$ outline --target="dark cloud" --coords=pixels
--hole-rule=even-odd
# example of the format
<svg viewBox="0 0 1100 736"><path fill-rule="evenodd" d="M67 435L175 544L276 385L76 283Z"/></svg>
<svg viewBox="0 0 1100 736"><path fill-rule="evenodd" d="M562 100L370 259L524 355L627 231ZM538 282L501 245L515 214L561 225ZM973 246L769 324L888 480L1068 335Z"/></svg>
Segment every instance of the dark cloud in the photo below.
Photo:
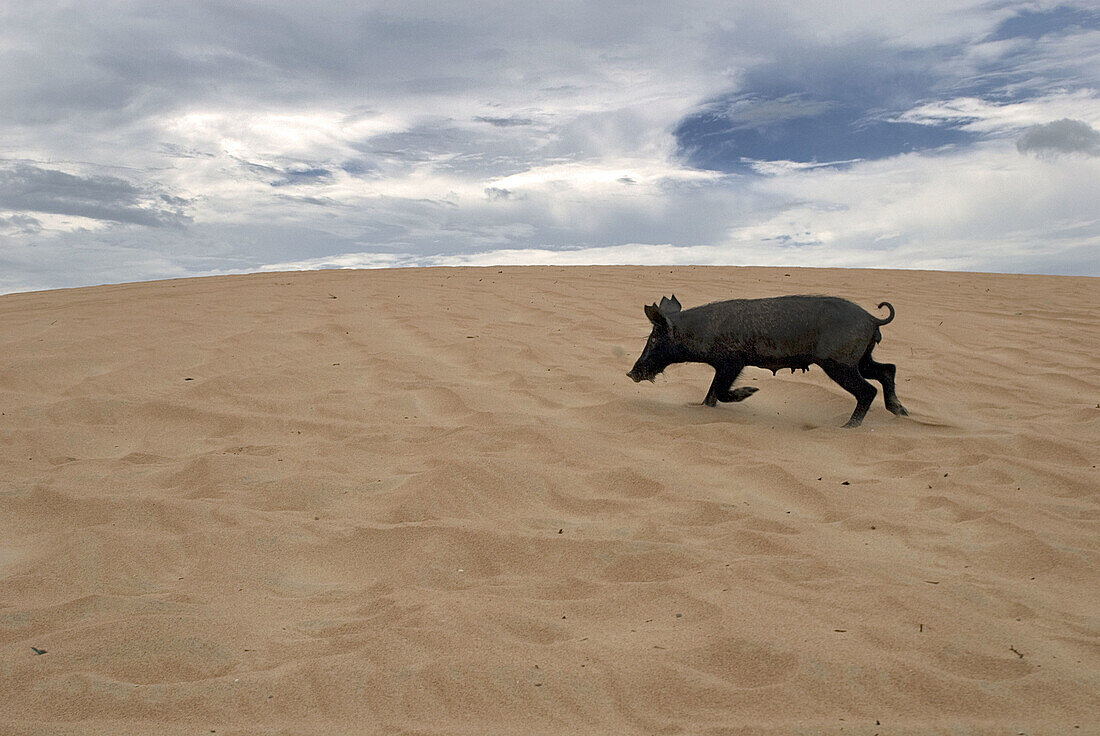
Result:
<svg viewBox="0 0 1100 736"><path fill-rule="evenodd" d="M243 168L258 178L266 182L273 187L281 187L305 185L330 182L333 177L333 171L323 166L299 163L294 163L284 166L279 166L257 163L241 159L237 159Z"/></svg>
<svg viewBox="0 0 1100 736"><path fill-rule="evenodd" d="M313 205L330 209L339 207L340 203L332 198L297 195L291 195L279 194L278 197L280 201L294 204Z"/></svg>
<svg viewBox="0 0 1100 736"><path fill-rule="evenodd" d="M30 216L19 214L8 216L0 218L0 229L18 232L24 234L34 234L40 232L42 228L41 223L38 219Z"/></svg>
<svg viewBox="0 0 1100 736"><path fill-rule="evenodd" d="M533 125L535 121L533 119L521 117L491 117L479 116L474 119L479 122L487 123L496 127L507 127L528 126Z"/></svg>
<svg viewBox="0 0 1100 736"><path fill-rule="evenodd" d="M1017 142L1017 149L1022 153L1034 153L1040 156L1047 156L1078 153L1093 156L1100 156L1100 133L1083 121L1070 119L1063 119L1046 124L1033 126L1027 129Z"/></svg>
<svg viewBox="0 0 1100 736"><path fill-rule="evenodd" d="M326 168L318 167L296 166L285 169L282 173L282 178L270 183L277 187L330 182L332 178L332 172Z"/></svg>
<svg viewBox="0 0 1100 736"><path fill-rule="evenodd" d="M0 37L13 42L0 45L0 118L32 126L93 114L138 120L149 114L198 105L302 105L326 99L348 107L369 98L373 104L419 96L459 95L486 88L515 89L515 72L529 63L567 72L584 70L604 36L631 35L638 30L619 30L616 22L604 30L582 28L590 15L609 16L612 12L577 8L555 22L530 26L529 9L519 8L515 14L476 4L453 9L396 4L388 11L360 7L359 3L238 2L231 0L181 3L133 2L105 11L94 2L59 3L47 1L6 6ZM544 82L544 74L534 74L518 84ZM545 53L543 38L553 37L552 53Z"/></svg>
<svg viewBox="0 0 1100 736"><path fill-rule="evenodd" d="M773 242L782 247L788 247L795 248L822 245L821 239L812 238L811 232L804 232L797 235L782 234L777 236L760 238L762 242Z"/></svg>
<svg viewBox="0 0 1100 736"><path fill-rule="evenodd" d="M138 187L120 178L102 175L83 177L23 163L0 169L0 209L22 212L34 212L85 217L90 219L154 227L179 226L190 220L182 211L188 200L171 196L166 200L160 192Z"/></svg>
<svg viewBox="0 0 1100 736"><path fill-rule="evenodd" d="M379 167L372 162L360 159L350 159L340 164L339 168L349 175L360 178L375 177L379 175Z"/></svg>
<svg viewBox="0 0 1100 736"><path fill-rule="evenodd" d="M173 158L191 159L204 158L208 159L216 157L214 153L201 151L193 148L189 148L176 144L163 142L159 144L161 152L166 156Z"/></svg>
<svg viewBox="0 0 1100 736"><path fill-rule="evenodd" d="M489 187L484 189L485 194L490 201L506 200L511 198L513 194L510 190L503 188Z"/></svg>
<svg viewBox="0 0 1100 736"><path fill-rule="evenodd" d="M569 2L545 5L526 3L374 3L211 0L181 3L132 0L106 10L97 2L45 0L31 3L5 3L0 38L0 121L37 126L49 123L89 122L88 116L130 122L183 109L263 109L326 105L331 109L351 109L368 102L376 110L427 98L447 109L444 97L470 97L499 106L500 113L483 116L492 125L521 126L527 118L509 107L555 89L557 98L605 82L606 69L649 66L654 53L677 64L680 57L670 52L682 41L667 32L667 20L689 22L701 3L687 2L679 9L657 13L647 4ZM471 120L477 112L463 112Z"/></svg>

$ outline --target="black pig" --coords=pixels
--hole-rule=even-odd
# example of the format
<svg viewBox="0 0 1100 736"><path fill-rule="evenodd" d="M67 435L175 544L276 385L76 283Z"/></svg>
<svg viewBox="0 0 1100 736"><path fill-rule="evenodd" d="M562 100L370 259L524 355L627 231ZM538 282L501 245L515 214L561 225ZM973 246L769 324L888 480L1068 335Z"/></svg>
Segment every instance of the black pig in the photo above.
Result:
<svg viewBox="0 0 1100 736"><path fill-rule="evenodd" d="M878 391L865 378L875 379L882 384L886 409L897 415L908 415L895 393L895 365L874 362L871 352L881 339L880 327L894 319L894 308L886 301L877 306L889 309L889 317L880 320L852 302L836 297L799 295L759 299L739 299L712 303L682 311L676 296L645 307L645 312L654 327L642 354L628 375L636 382L653 379L672 363L699 362L713 366L716 372L703 404L713 407L719 402L743 401L758 390L753 387L732 388L733 383L745 366L757 366L774 372L785 368L807 370L811 364L821 366L830 378L856 397L858 403L845 428L860 425Z"/></svg>

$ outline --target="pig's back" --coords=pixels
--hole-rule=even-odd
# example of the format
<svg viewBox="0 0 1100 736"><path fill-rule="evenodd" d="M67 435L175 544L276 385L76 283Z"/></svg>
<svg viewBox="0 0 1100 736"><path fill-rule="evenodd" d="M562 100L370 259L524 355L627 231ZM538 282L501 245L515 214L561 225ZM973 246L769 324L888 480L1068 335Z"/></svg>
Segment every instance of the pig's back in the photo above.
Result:
<svg viewBox="0 0 1100 736"><path fill-rule="evenodd" d="M793 295L758 299L738 299L712 303L683 312L685 322L690 321L699 338L712 342L712 349L725 354L740 354L749 364L767 368L799 366L826 358L858 360L876 324L872 316L853 302L837 297L809 295Z"/></svg>

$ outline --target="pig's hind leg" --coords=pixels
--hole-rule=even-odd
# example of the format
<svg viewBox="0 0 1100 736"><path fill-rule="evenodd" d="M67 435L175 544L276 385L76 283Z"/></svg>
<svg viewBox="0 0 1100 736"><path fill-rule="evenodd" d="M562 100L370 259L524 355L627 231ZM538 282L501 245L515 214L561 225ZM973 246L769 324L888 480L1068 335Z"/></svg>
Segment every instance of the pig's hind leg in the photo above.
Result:
<svg viewBox="0 0 1100 736"><path fill-rule="evenodd" d="M865 380L856 366L839 363L833 360L829 360L820 363L829 377L857 398L857 406L845 426L847 428L857 427L861 424L877 393L877 389Z"/></svg>
<svg viewBox="0 0 1100 736"><path fill-rule="evenodd" d="M887 409L895 415L908 416L908 412L900 402L896 394L896 387L895 382L896 368L895 364L886 364L875 362L869 351L860 359L859 370L864 377L876 380L883 386L884 401Z"/></svg>
<svg viewBox="0 0 1100 736"><path fill-rule="evenodd" d="M743 387L731 390L732 385L744 367L739 365L725 365L716 368L716 373L703 404L711 407L716 406L717 402L738 402L747 398L758 390L754 387Z"/></svg>

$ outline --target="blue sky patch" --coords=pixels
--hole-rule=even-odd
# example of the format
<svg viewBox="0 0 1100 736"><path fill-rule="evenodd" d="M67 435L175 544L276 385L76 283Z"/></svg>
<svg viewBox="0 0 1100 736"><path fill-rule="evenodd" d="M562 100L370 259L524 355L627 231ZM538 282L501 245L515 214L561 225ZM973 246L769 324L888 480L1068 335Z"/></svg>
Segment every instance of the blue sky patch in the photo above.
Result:
<svg viewBox="0 0 1100 736"><path fill-rule="evenodd" d="M991 35L990 40L1003 40L1015 38L1039 39L1048 34L1100 29L1100 12L1064 5L1045 10L1036 11L1026 10L1003 21Z"/></svg>
<svg viewBox="0 0 1100 736"><path fill-rule="evenodd" d="M855 159L875 159L969 142L976 136L958 127L924 125L876 119L868 116L869 111L853 106L831 105L821 100L821 111L811 115L803 115L757 123L747 123L742 119L732 118L723 110L704 110L683 120L675 131L681 152L694 167L729 172L750 172L753 162L783 160L805 163L849 162ZM741 98L748 108L751 112L752 98ZM763 106L771 101L761 100Z"/></svg>
<svg viewBox="0 0 1100 736"><path fill-rule="evenodd" d="M283 178L272 182L271 186L290 186L315 183L330 180L332 176L332 172L327 169L318 167L293 167L282 171Z"/></svg>
<svg viewBox="0 0 1100 736"><path fill-rule="evenodd" d="M872 39L843 45L793 44L778 48L770 61L747 69L738 88L708 101L678 122L673 131L682 160L693 167L735 173L753 172L756 161L791 161L805 164L875 160L910 153L971 144L981 138L960 120L923 124L899 121L904 113L922 104L968 96L999 103L1042 97L1055 89L1078 89L1090 86L1093 76L1072 65L1050 65L1045 59L1044 42L1007 47L992 55L968 56L969 45L961 43L902 49ZM1100 13L1062 5L1047 11L1023 11L1000 23L989 39L1020 38L1036 39L1055 33L1066 34L1100 26Z"/></svg>

